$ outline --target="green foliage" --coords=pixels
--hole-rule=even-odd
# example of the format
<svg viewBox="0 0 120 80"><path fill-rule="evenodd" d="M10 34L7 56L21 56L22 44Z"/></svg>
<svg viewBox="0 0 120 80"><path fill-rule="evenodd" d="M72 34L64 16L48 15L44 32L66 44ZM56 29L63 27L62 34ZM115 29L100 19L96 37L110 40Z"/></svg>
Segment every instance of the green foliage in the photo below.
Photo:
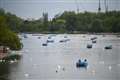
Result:
<svg viewBox="0 0 120 80"><path fill-rule="evenodd" d="M72 31L83 32L120 32L120 12L118 11L110 11L112 12L102 13L93 13L89 12L79 13L77 14L73 12L65 12L61 15L56 18L56 20L58 19L62 19L66 21L65 28L66 31L71 32L71 31L74 32Z"/></svg>
<svg viewBox="0 0 120 80"><path fill-rule="evenodd" d="M16 34L9 30L7 25L6 20L4 16L0 16L0 43L1 45L10 47L10 49L14 50L18 50L22 48L22 43L21 45L20 40Z"/></svg>
<svg viewBox="0 0 120 80"><path fill-rule="evenodd" d="M55 20L51 22L51 26L49 28L50 32L55 32L58 33L56 32L63 33L65 32L65 23L66 21L62 19L58 19L56 20Z"/></svg>
<svg viewBox="0 0 120 80"><path fill-rule="evenodd" d="M35 32L44 33L66 33L83 32L120 32L120 11L110 11L106 13L98 13L90 12L76 13L73 11L66 11L61 14L57 14L53 19L49 21L48 18L48 13L43 13L43 17L37 20L24 20L18 17L17 16L10 13L4 13L6 12L2 9L0 9L0 14L1 16L5 16L5 17L7 24L12 31L17 32L28 32L37 33Z"/></svg>
<svg viewBox="0 0 120 80"><path fill-rule="evenodd" d="M4 9L0 8L0 15L3 16L5 15L5 13Z"/></svg>
<svg viewBox="0 0 120 80"><path fill-rule="evenodd" d="M3 58L2 60L5 60L6 62L9 61L14 60L18 60L23 56L16 54L10 54L10 55Z"/></svg>
<svg viewBox="0 0 120 80"><path fill-rule="evenodd" d="M103 28L101 20L95 19L97 20L93 20L93 23L92 21L90 31L93 32L103 32L103 30L102 26Z"/></svg>
<svg viewBox="0 0 120 80"><path fill-rule="evenodd" d="M6 21L10 29L16 32L19 32L20 26L21 28L22 20L23 19L21 19L15 15L14 15L10 13L6 13Z"/></svg>

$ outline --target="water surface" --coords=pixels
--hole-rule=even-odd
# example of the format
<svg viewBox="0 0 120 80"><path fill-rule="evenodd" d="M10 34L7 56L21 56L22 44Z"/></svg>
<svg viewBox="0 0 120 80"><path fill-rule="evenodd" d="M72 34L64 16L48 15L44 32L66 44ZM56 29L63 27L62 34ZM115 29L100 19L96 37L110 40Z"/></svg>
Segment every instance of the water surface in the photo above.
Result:
<svg viewBox="0 0 120 80"><path fill-rule="evenodd" d="M38 39L38 36L32 36L31 34L27 34L28 38L22 38L22 41L24 45L24 48L20 51L23 55L22 59L17 63L9 64L0 64L0 80L120 80L120 38L119 38L114 35L106 35L106 37L104 37L101 35L86 35L70 34L66 37L71 40L69 41L64 43L60 43L59 40L64 39L64 35L66 35L67 34L60 34L55 36L55 35L51 38L56 42L52 43L49 43L48 46L42 46L42 43L45 43L49 35L45 35L41 36L41 39ZM87 59L89 64L87 69L81 68L76 68L76 63L78 60L79 59ZM92 49L88 49L86 48L87 44L92 44L90 38L96 36L97 38L97 43L93 44L93 48ZM106 50L103 48L107 45L111 45L114 47L110 50ZM56 74L56 70L58 71ZM63 69L64 67L64 71Z"/></svg>

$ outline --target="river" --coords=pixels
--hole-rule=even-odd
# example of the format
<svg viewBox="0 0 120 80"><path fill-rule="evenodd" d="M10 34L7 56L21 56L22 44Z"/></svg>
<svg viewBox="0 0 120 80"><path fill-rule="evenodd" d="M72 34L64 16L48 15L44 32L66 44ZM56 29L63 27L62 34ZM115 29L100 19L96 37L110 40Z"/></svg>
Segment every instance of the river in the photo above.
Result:
<svg viewBox="0 0 120 80"><path fill-rule="evenodd" d="M52 39L55 41L52 43L50 43L46 46L42 46L43 42L44 44L50 34L45 34L40 36L40 39L38 39L38 36L34 36L30 34L26 34L28 38L23 38L22 36L22 42L24 46L22 50L20 51L22 54L23 55L21 60L19 62L10 64L0 64L0 80L120 80L120 38L115 35L107 35L105 36L101 35L97 35L77 34L64 34L52 35ZM76 68L76 63L78 60L79 59L87 59L88 63L88 65L87 69L83 68ZM60 43L59 41L62 39L64 39L64 36L67 36L68 39L70 39L70 41ZM97 43L91 43L90 37L97 37ZM112 45L112 49L108 50L106 50L103 48L107 45ZM90 49L86 48L87 44L91 44L94 46Z"/></svg>

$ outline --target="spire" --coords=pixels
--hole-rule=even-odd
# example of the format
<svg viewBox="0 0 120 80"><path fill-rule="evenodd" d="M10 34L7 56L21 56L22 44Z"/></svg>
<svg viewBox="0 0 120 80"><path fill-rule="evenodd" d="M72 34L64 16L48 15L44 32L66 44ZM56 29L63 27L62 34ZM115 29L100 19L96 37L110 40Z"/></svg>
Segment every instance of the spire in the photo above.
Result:
<svg viewBox="0 0 120 80"><path fill-rule="evenodd" d="M79 13L79 6L77 0L75 0L76 7L77 9L77 13Z"/></svg>

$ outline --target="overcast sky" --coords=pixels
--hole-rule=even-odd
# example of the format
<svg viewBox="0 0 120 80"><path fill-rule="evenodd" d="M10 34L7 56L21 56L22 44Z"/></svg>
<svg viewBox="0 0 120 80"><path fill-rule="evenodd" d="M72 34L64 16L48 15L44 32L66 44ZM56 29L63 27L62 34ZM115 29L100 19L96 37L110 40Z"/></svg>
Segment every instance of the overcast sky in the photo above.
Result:
<svg viewBox="0 0 120 80"><path fill-rule="evenodd" d="M95 10L95 13L98 9L98 4L99 0L0 0L0 7L5 9L5 10L17 15L18 16L25 19L30 18L32 18L37 19L41 17L43 12L48 12L49 16L49 18L51 18L55 16L56 14L61 13L65 11L77 11L77 6L79 7L79 11L81 12L86 11L90 11L94 12ZM120 10L120 0L107 0L108 6L110 11L111 10ZM104 11L104 0L101 0L101 3L102 11Z"/></svg>

